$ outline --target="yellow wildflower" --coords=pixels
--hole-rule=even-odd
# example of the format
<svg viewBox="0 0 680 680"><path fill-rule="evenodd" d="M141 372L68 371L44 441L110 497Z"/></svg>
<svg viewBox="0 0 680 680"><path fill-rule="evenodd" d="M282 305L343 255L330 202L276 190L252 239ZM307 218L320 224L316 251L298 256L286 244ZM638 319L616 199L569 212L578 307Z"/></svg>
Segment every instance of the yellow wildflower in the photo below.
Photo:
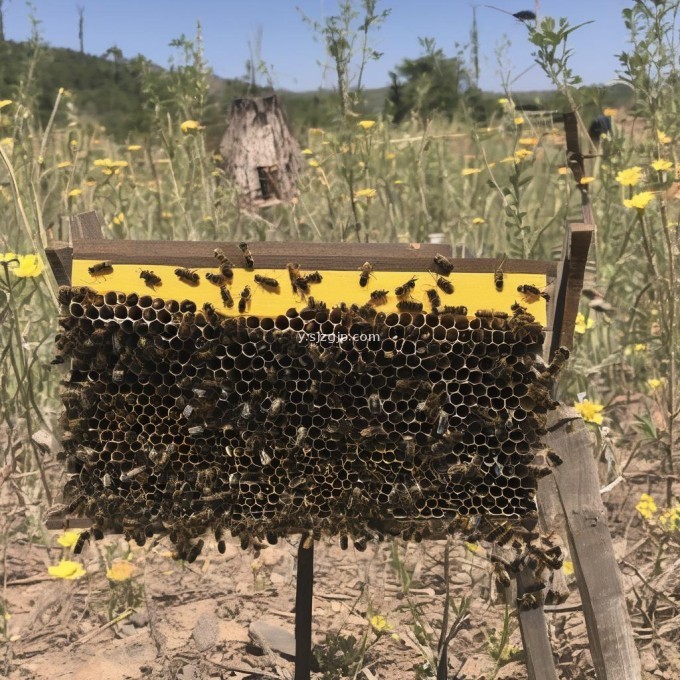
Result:
<svg viewBox="0 0 680 680"><path fill-rule="evenodd" d="M478 552L479 548L479 544L472 542L465 542L464 544L467 550L474 553Z"/></svg>
<svg viewBox="0 0 680 680"><path fill-rule="evenodd" d="M569 170L566 166L560 166L557 171L559 175L564 175L568 174Z"/></svg>
<svg viewBox="0 0 680 680"><path fill-rule="evenodd" d="M106 575L109 580L120 582L125 581L130 579L134 570L134 565L127 561L121 560L115 560L112 565L111 568L107 570Z"/></svg>
<svg viewBox="0 0 680 680"><path fill-rule="evenodd" d="M669 144L672 142L672 138L663 132L661 131L657 131L657 137L660 144Z"/></svg>
<svg viewBox="0 0 680 680"><path fill-rule="evenodd" d="M650 495L646 494L641 494L639 502L635 505L636 509L644 519L651 519L658 509L654 500Z"/></svg>
<svg viewBox="0 0 680 680"><path fill-rule="evenodd" d="M167 220L172 219L173 217L173 213L165 211L164 210L161 214L161 218Z"/></svg>
<svg viewBox="0 0 680 680"><path fill-rule="evenodd" d="M589 317L586 321L584 314L578 313L576 318L574 331L579 334L585 334L587 330L595 326L595 321Z"/></svg>
<svg viewBox="0 0 680 680"><path fill-rule="evenodd" d="M377 190L372 188L367 188L359 190L354 193L354 198L374 198L377 194Z"/></svg>
<svg viewBox="0 0 680 680"><path fill-rule="evenodd" d="M42 261L34 254L29 254L24 256L20 255L18 256L19 262L18 266L12 268L12 272L18 277L23 278L37 277L42 273L43 269Z"/></svg>
<svg viewBox="0 0 680 680"><path fill-rule="evenodd" d="M659 521L663 528L669 531L676 531L680 530L680 505L676 505L675 507L666 510L658 517Z"/></svg>
<svg viewBox="0 0 680 680"><path fill-rule="evenodd" d="M514 153L513 160L518 163L532 155L531 151L527 149L519 149Z"/></svg>
<svg viewBox="0 0 680 680"><path fill-rule="evenodd" d="M655 170L660 172L668 170L673 167L673 163L668 160L658 159L651 163L651 167Z"/></svg>
<svg viewBox="0 0 680 680"><path fill-rule="evenodd" d="M396 154L392 152L387 152L385 155L385 159L388 160L393 160L395 157L396 159Z"/></svg>
<svg viewBox="0 0 680 680"><path fill-rule="evenodd" d="M644 210L647 206L654 198L654 193L650 191L643 191L633 196L629 199L624 199L624 203L625 207L632 208L639 210Z"/></svg>
<svg viewBox="0 0 680 680"><path fill-rule="evenodd" d="M570 576L574 574L574 566L572 561L564 561L563 566L563 570L565 575Z"/></svg>
<svg viewBox="0 0 680 680"><path fill-rule="evenodd" d="M128 167L128 162L123 160L113 160L107 157L102 159L97 159L93 162L93 166L101 168L102 173L106 175L115 175L119 174L121 168Z"/></svg>
<svg viewBox="0 0 680 680"><path fill-rule="evenodd" d="M16 267L18 260L18 255L11 252L5 253L0 253L0 263L4 262L5 263L9 263L13 261L13 263Z"/></svg>
<svg viewBox="0 0 680 680"><path fill-rule="evenodd" d="M520 138L519 140L519 144L530 146L534 146L538 144L539 143L539 139L534 137L528 137L524 138Z"/></svg>
<svg viewBox="0 0 680 680"><path fill-rule="evenodd" d="M56 167L61 169L64 168L68 168L73 166L73 164L69 161L63 161L59 163L58 163Z"/></svg>
<svg viewBox="0 0 680 680"><path fill-rule="evenodd" d="M117 225L124 223L125 219L125 215L123 212L119 212L117 215L112 218L112 222Z"/></svg>
<svg viewBox="0 0 680 680"><path fill-rule="evenodd" d="M665 378L654 378L646 380L651 389L657 389L663 385L664 385L666 381Z"/></svg>
<svg viewBox="0 0 680 680"><path fill-rule="evenodd" d="M647 349L647 344L645 343L636 343L633 348L635 352L638 352L643 351Z"/></svg>
<svg viewBox="0 0 680 680"><path fill-rule="evenodd" d="M80 532L74 531L65 531L65 533L57 538L57 542L63 547L72 548L77 541L80 535Z"/></svg>
<svg viewBox="0 0 680 680"><path fill-rule="evenodd" d="M318 161L313 159L311 159L308 161L308 165L315 168L319 167L319 165L320 165Z"/></svg>
<svg viewBox="0 0 680 680"><path fill-rule="evenodd" d="M484 218L480 217L475 217L474 219L473 217L472 224L475 225L480 225L485 223L485 222Z"/></svg>
<svg viewBox="0 0 680 680"><path fill-rule="evenodd" d="M82 194L82 189L78 188L75 188L68 192L67 197L72 198L76 197Z"/></svg>
<svg viewBox="0 0 680 680"><path fill-rule="evenodd" d="M500 105L504 106L510 103L510 101L508 98L502 97L497 100Z"/></svg>
<svg viewBox="0 0 680 680"><path fill-rule="evenodd" d="M585 422L601 425L603 421L602 411L604 407L602 404L591 402L587 399L582 402L574 404L574 408L581 416Z"/></svg>
<svg viewBox="0 0 680 680"><path fill-rule="evenodd" d="M313 155L314 152L310 149L309 148L305 148L300 152L304 155Z"/></svg>
<svg viewBox="0 0 680 680"><path fill-rule="evenodd" d="M90 187L96 186L97 182L92 178L88 178L85 182L86 185Z"/></svg>
<svg viewBox="0 0 680 680"><path fill-rule="evenodd" d="M371 618L370 623L373 629L377 634L381 634L389 632L393 630L391 625L388 622L382 615L376 615Z"/></svg>
<svg viewBox="0 0 680 680"><path fill-rule="evenodd" d="M357 123L358 126L365 130L368 130L372 128L376 123L376 121L368 120L362 120Z"/></svg>
<svg viewBox="0 0 680 680"><path fill-rule="evenodd" d="M80 563L69 560L61 560L58 565L48 567L48 573L52 576L63 579L72 580L80 578L87 573Z"/></svg>
<svg viewBox="0 0 680 680"><path fill-rule="evenodd" d="M404 181L402 180L397 179L396 181L395 179L393 183L396 185L403 185L404 183Z"/></svg>
<svg viewBox="0 0 680 680"><path fill-rule="evenodd" d="M127 145L127 151L131 152L138 151L142 149L142 146L138 144Z"/></svg>
<svg viewBox="0 0 680 680"><path fill-rule="evenodd" d="M524 119L522 116L518 116L514 118L514 124L518 126L523 124L524 123Z"/></svg>
<svg viewBox="0 0 680 680"><path fill-rule="evenodd" d="M14 139L11 137L6 137L1 139L0 140L0 146L6 147L10 152L12 151L14 144Z"/></svg>
<svg viewBox="0 0 680 680"><path fill-rule="evenodd" d="M618 113L618 109L610 107L607 107L603 109L603 115L611 117L617 115Z"/></svg>
<svg viewBox="0 0 680 680"><path fill-rule="evenodd" d="M590 184L591 183L595 181L595 177L589 176L585 176L580 179L579 184L584 185Z"/></svg>
<svg viewBox="0 0 680 680"><path fill-rule="evenodd" d="M5 108L13 103L13 101L11 100L6 100L8 99L4 100L0 100L0 109L1 109Z"/></svg>
<svg viewBox="0 0 680 680"><path fill-rule="evenodd" d="M464 168L461 172L462 177L463 176L467 176L475 174L481 173L483 169L481 168Z"/></svg>
<svg viewBox="0 0 680 680"><path fill-rule="evenodd" d="M187 120L182 122L180 126L182 133L186 134L203 129L199 122L194 120Z"/></svg>
<svg viewBox="0 0 680 680"><path fill-rule="evenodd" d="M638 166L636 166L622 170L617 174L615 178L617 182L624 186L635 186L641 182L643 178L643 173L642 168Z"/></svg>

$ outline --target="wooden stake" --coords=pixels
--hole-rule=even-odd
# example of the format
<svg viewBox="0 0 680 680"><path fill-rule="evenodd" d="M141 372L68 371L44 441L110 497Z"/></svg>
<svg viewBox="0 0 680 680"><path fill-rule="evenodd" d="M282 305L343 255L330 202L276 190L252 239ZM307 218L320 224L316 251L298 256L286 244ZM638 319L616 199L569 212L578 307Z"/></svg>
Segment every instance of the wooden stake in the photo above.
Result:
<svg viewBox="0 0 680 680"><path fill-rule="evenodd" d="M312 649L312 620L313 586L314 545L312 541L309 547L305 548L306 535L302 534L298 550L296 589L295 620L295 635L296 643L295 680L310 680Z"/></svg>

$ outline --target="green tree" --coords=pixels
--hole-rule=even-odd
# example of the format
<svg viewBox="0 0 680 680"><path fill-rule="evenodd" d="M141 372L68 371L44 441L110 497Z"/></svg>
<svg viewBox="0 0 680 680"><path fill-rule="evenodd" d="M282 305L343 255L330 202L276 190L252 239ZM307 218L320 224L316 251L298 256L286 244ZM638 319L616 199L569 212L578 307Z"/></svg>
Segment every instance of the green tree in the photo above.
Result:
<svg viewBox="0 0 680 680"><path fill-rule="evenodd" d="M435 47L433 39L420 39L421 44L425 49L425 55L415 59L406 59L390 75L392 83L386 108L396 124L401 122L413 111L423 123L435 113L443 114L451 120L463 101L465 93L471 89L471 79L461 59L457 57L446 57L443 51Z"/></svg>

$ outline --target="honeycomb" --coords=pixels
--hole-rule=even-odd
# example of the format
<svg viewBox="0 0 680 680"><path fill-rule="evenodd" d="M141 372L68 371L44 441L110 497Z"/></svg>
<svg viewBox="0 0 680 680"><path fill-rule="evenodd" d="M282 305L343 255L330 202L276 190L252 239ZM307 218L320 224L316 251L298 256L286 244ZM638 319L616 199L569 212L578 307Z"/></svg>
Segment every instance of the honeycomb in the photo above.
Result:
<svg viewBox="0 0 680 680"><path fill-rule="evenodd" d="M341 545L365 549L367 540L398 534L417 540L446 531L503 543L516 536L535 539L537 479L548 472L549 455L541 442L548 410L556 406L549 394L563 354L547 367L542 361L543 327L519 304L511 314L481 310L472 315L445 313L380 313L376 308L340 305L331 309L310 300L307 307L267 319L246 314L226 319L211 308L198 311L194 302L111 292L101 295L88 288L62 288L60 294L61 312L56 361L71 360L70 372L63 384L63 448L70 477L63 492L69 511L91 517L95 539L112 528L141 544L158 532L167 533L176 546L176 558L195 559L209 530L223 552L226 532L239 537L243 548L295 532L339 537Z"/></svg>

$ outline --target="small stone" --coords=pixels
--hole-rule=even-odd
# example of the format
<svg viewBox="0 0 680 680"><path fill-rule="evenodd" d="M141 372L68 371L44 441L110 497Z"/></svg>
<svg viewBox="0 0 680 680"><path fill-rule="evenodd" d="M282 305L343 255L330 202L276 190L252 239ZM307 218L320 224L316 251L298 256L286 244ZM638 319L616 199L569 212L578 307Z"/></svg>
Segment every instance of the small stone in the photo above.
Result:
<svg viewBox="0 0 680 680"><path fill-rule="evenodd" d="M210 613L200 616L197 620L192 633L197 650L201 652L205 651L214 646L217 640L218 627L219 622L215 614Z"/></svg>
<svg viewBox="0 0 680 680"><path fill-rule="evenodd" d="M295 637L291 632L283 628L277 624L264 621L256 621L251 624L249 628L250 635L256 645L260 638L274 651L285 657L295 658Z"/></svg>

